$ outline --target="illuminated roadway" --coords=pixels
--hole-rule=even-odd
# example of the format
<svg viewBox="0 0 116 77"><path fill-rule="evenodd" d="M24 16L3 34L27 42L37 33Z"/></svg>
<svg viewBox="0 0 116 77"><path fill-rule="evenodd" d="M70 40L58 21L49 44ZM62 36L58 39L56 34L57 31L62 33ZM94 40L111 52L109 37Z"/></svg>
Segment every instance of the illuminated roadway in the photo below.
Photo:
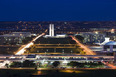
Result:
<svg viewBox="0 0 116 77"><path fill-rule="evenodd" d="M84 52L86 52L86 55L96 55L96 53L95 53L90 49L78 41L75 37L71 36L74 41L83 49L84 49Z"/></svg>
<svg viewBox="0 0 116 77"><path fill-rule="evenodd" d="M72 61L113 61L114 60L114 56L107 56L93 55L36 55L36 57L34 58L30 57L32 58L29 58L28 55L8 55L4 56L6 55L1 55L0 57L0 61L6 61L4 60L13 61L22 61L26 60L41 61L45 60L50 61L65 61L63 60Z"/></svg>
<svg viewBox="0 0 116 77"><path fill-rule="evenodd" d="M115 67L114 65L107 62L102 61L103 64L108 66L112 68L112 69L116 69L116 65Z"/></svg>

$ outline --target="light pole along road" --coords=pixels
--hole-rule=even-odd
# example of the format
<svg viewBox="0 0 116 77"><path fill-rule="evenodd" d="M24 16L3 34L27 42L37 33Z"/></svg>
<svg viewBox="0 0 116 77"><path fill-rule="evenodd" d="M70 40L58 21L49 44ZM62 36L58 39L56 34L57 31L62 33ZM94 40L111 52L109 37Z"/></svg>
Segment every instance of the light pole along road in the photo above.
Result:
<svg viewBox="0 0 116 77"><path fill-rule="evenodd" d="M26 48L29 48L32 44L33 46L33 42L36 41L36 40L46 34L44 33L41 34L36 37L30 42L24 46L24 47L17 51L18 52L14 55L21 55L25 52ZM0 68L2 68L7 64L11 63L11 62L7 60L5 61L1 64L0 63ZM44 31L47 32L47 30Z"/></svg>
<svg viewBox="0 0 116 77"><path fill-rule="evenodd" d="M95 53L90 49L78 41L75 37L71 36L74 41L83 49L84 49L84 52L86 52L86 55L96 55L96 53Z"/></svg>

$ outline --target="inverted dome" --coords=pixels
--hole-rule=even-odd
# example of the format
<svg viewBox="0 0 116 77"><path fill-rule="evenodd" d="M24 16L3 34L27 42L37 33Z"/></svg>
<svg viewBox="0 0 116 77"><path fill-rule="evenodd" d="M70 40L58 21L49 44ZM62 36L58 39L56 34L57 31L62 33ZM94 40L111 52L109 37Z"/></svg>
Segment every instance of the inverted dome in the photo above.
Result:
<svg viewBox="0 0 116 77"><path fill-rule="evenodd" d="M111 42L108 42L104 45L116 45L116 41L109 41Z"/></svg>

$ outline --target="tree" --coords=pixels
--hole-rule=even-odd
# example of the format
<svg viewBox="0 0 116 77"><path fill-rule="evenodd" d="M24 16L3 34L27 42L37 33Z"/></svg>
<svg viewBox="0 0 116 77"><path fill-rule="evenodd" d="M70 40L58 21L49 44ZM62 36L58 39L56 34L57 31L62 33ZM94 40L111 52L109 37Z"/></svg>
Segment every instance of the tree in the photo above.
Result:
<svg viewBox="0 0 116 77"><path fill-rule="evenodd" d="M20 67L21 66L21 62L14 62L9 66L12 67Z"/></svg>
<svg viewBox="0 0 116 77"><path fill-rule="evenodd" d="M36 36L31 36L33 37L27 37L24 39L22 41L23 44L26 44L34 38Z"/></svg>
<svg viewBox="0 0 116 77"><path fill-rule="evenodd" d="M26 60L23 62L23 66L26 67L33 67L37 65L32 61Z"/></svg>
<svg viewBox="0 0 116 77"><path fill-rule="evenodd" d="M10 66L7 64L4 65L8 68Z"/></svg>
<svg viewBox="0 0 116 77"><path fill-rule="evenodd" d="M74 67L73 68L77 66L79 63L77 62L72 61L66 65L70 66Z"/></svg>
<svg viewBox="0 0 116 77"><path fill-rule="evenodd" d="M26 48L27 54L28 52L28 55L31 50L31 48Z"/></svg>
<svg viewBox="0 0 116 77"><path fill-rule="evenodd" d="M81 42L83 42L84 38L84 37L80 35L76 35L75 37Z"/></svg>
<svg viewBox="0 0 116 77"><path fill-rule="evenodd" d="M60 63L59 61L55 61L55 63L54 61L52 65L55 67L56 67L61 64Z"/></svg>

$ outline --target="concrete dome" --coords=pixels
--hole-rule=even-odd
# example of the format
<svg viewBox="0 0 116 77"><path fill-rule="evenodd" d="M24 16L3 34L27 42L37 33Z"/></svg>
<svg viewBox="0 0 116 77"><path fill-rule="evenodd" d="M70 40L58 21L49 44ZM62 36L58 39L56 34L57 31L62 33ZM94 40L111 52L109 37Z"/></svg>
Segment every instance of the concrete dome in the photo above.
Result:
<svg viewBox="0 0 116 77"><path fill-rule="evenodd" d="M111 42L108 42L104 45L116 45L116 41L109 41Z"/></svg>

